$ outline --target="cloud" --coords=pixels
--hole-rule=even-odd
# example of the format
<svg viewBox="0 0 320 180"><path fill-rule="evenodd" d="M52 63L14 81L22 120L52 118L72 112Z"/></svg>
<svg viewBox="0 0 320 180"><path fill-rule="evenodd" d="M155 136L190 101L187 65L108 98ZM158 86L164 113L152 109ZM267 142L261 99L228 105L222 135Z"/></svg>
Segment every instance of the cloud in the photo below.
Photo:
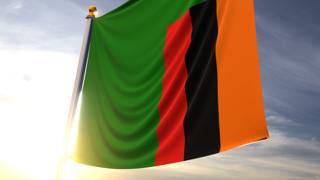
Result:
<svg viewBox="0 0 320 180"><path fill-rule="evenodd" d="M17 49L17 48L24 49L28 48L65 52L79 53L85 24L85 16L79 9L79 8L69 1L58 0L53 2L48 0L40 1L32 1L32 0L27 3L23 3L22 1L13 1L5 6L5 10L0 12L0 47L6 49L10 48Z"/></svg>
<svg viewBox="0 0 320 180"><path fill-rule="evenodd" d="M87 12L87 7L92 3L98 6L101 14L103 14L120 5L126 1L122 0L114 0L106 2L94 0L89 3L84 1L83 2L71 0L66 1L62 0L50 1L51 0L36 1L32 0L25 2L19 0L15 0L8 3L0 2L0 6L4 6L4 11L0 11L0 48L22 48L20 49L29 48L65 52L79 53L83 34L85 27L85 19Z"/></svg>
<svg viewBox="0 0 320 180"><path fill-rule="evenodd" d="M6 6L4 7L4 11L9 14L13 14L18 13L16 12L23 8L24 4L20 1L15 0L11 2Z"/></svg>
<svg viewBox="0 0 320 180"><path fill-rule="evenodd" d="M297 39L296 35L284 24L280 24L265 16L257 15L257 24L259 31L260 47L260 51L262 66L262 70L265 71L264 78L278 76L278 81L282 81L284 85L311 90L318 89L320 88L320 82L317 81L320 68L320 62L318 50L320 47L320 43L316 44L310 41L303 40L298 43L294 43Z"/></svg>
<svg viewBox="0 0 320 180"><path fill-rule="evenodd" d="M292 120L289 119L284 117L271 115L272 116L269 116L267 117L268 123L276 125L285 125L287 126L298 125L297 123Z"/></svg>
<svg viewBox="0 0 320 180"><path fill-rule="evenodd" d="M313 8L319 5L319 1L311 1L308 3L302 3L301 1L295 0L280 3L274 0L268 1L255 1L256 7L256 18L259 43L259 49L261 69L265 103L265 107L271 110L284 118L293 120L300 126L292 126L286 127L278 123L277 127L282 130L299 137L309 137L320 136L319 125L319 121L320 113L319 108L320 90L320 60L319 56L320 42L320 34L315 31L320 29L320 25L316 19L320 17L320 13ZM275 125L276 122L270 122Z"/></svg>

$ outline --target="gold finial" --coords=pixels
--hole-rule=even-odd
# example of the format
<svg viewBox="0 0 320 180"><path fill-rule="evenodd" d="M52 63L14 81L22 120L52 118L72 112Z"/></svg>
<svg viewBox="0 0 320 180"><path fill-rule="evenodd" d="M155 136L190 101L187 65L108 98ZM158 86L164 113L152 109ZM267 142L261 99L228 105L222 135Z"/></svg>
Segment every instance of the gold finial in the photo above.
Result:
<svg viewBox="0 0 320 180"><path fill-rule="evenodd" d="M97 8L94 6L89 6L88 10L89 12L88 13L88 17L96 17L97 13Z"/></svg>

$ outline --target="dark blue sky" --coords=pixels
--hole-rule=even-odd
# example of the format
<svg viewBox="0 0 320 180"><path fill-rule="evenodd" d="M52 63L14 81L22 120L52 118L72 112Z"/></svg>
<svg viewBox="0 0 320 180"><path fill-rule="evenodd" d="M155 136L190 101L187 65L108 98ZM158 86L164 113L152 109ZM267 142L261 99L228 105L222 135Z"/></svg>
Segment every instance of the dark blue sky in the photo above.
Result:
<svg viewBox="0 0 320 180"><path fill-rule="evenodd" d="M260 62L267 119L271 136L270 140L240 148L218 155L178 164L144 170L116 171L82 166L75 164L71 165L77 180L95 177L102 180L106 177L112 177L122 179L130 178L143 179L161 179L165 178L178 179L261 179L320 179L320 40L320 0L255 0L257 33L258 37ZM32 56L39 54L54 53L71 55L62 57L67 59L65 64L61 61L55 65L67 67L70 60L76 64L81 44L87 7L92 4L96 5L102 14L120 5L126 0L93 0L89 1L67 0L22 0L0 0L0 6L2 10L0 14L0 58L7 52L19 53L28 51L32 51ZM15 86L11 86L12 82L23 83L33 85L38 82L32 68L24 68L20 76L6 75L12 71L6 67L9 62L16 62L9 58L0 60L0 107L5 106L14 96ZM53 82L50 87L61 87L57 90L63 92L64 85L63 77L71 79L74 74L67 74L68 70L61 69L59 79L54 80L56 71L40 72L52 78ZM48 94L55 94L57 89L46 89ZM53 107L50 113L56 113ZM41 63L35 67L42 68ZM50 60L43 58L44 63ZM37 88L41 90L41 83ZM0 122L2 117L0 108Z"/></svg>
<svg viewBox="0 0 320 180"><path fill-rule="evenodd" d="M256 2L256 13L258 36L260 47L260 62L261 66L266 107L270 114L276 114L281 115L295 122L296 126L285 125L280 128L295 136L306 138L320 138L320 83L319 79L320 75L320 14L318 10L320 3L319 1L313 0L303 2L298 0L282 1L272 0L264 1L260 0Z"/></svg>

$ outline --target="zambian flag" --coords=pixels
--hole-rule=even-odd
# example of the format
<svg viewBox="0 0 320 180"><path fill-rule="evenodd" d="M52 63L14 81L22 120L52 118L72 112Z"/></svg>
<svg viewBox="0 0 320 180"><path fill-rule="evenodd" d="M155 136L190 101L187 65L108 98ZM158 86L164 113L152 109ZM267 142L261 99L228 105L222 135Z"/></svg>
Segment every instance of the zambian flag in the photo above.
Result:
<svg viewBox="0 0 320 180"><path fill-rule="evenodd" d="M238 146L268 138L268 133L265 119L256 40L253 0L131 0L120 7L101 17L94 19L92 28L88 62L85 77L83 90L77 141L73 159L79 162L95 166L111 168L137 168L161 165L202 157L225 151Z"/></svg>

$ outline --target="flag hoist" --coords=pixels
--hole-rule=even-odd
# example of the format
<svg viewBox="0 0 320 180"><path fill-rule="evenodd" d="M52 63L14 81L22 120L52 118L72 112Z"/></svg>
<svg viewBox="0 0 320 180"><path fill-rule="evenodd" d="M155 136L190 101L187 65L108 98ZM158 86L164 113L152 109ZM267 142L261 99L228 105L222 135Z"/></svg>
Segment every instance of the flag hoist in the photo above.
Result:
<svg viewBox="0 0 320 180"><path fill-rule="evenodd" d="M65 127L65 131L63 147L63 153L58 163L57 174L56 178L57 180L61 180L63 178L63 174L66 162L70 156L69 151L70 149L71 133L73 126L80 96L83 86L84 77L85 75L86 67L88 60L88 55L91 36L92 27L93 21L97 15L98 13L97 8L94 6L89 6L88 9L88 14L86 17L86 23L85 28L82 45L75 80L73 91L70 104L67 122Z"/></svg>

